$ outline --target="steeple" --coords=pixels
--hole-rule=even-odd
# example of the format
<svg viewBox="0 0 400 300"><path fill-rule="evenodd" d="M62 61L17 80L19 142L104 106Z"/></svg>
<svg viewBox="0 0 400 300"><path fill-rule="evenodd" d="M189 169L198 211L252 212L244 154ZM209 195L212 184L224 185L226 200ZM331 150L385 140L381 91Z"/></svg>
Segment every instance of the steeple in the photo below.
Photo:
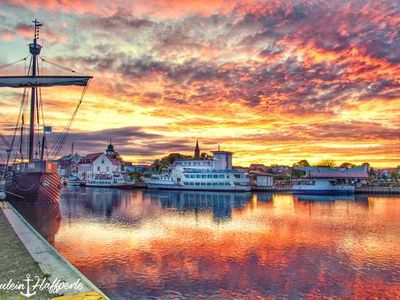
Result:
<svg viewBox="0 0 400 300"><path fill-rule="evenodd" d="M196 146L194 152L194 158L196 159L200 159L200 150L198 140L197 138L196 142Z"/></svg>

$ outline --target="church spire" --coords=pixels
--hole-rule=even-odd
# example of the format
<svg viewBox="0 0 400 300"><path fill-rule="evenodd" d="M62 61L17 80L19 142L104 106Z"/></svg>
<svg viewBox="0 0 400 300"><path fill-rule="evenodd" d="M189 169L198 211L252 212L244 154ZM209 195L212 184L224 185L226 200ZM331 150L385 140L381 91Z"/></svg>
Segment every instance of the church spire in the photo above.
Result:
<svg viewBox="0 0 400 300"><path fill-rule="evenodd" d="M200 159L200 149L198 141L198 138L196 141L196 146L194 152L194 158L196 159Z"/></svg>

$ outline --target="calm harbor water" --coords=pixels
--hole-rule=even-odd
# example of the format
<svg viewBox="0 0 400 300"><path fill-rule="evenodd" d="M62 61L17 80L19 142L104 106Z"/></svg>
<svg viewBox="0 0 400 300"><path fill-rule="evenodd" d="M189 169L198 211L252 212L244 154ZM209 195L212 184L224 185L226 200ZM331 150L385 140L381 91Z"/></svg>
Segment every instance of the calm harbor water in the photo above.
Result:
<svg viewBox="0 0 400 300"><path fill-rule="evenodd" d="M23 212L29 220L64 256L112 299L124 299L157 297L176 298L219 298L310 297L400 298L400 198L379 196L335 197L295 196L286 194L190 192L138 190L130 191L75 187L63 188L59 207L52 208L49 217L42 217L48 207Z"/></svg>

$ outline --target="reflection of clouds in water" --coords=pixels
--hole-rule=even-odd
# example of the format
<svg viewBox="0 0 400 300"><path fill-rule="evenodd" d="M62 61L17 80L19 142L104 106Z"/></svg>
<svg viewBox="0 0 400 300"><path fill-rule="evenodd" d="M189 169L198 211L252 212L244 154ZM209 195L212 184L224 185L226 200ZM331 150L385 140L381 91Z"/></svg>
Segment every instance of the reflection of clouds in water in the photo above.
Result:
<svg viewBox="0 0 400 300"><path fill-rule="evenodd" d="M133 191L105 191L104 199L99 197L101 192L96 189L68 188L62 200L63 223L56 237L56 248L113 298L121 298L147 296L165 296L168 289L188 297L242 297L247 296L318 297L322 294L333 297L347 297L364 298L372 295L383 296L388 292L399 296L400 290L395 284L400 267L400 204L395 198L367 197L367 201L339 199L313 199L309 201L300 200L291 195L279 194L253 194L186 192L137 190ZM215 217L216 212L224 216L224 223ZM76 196L76 191L87 196ZM118 195L120 201L112 201ZM229 220L225 217L228 210Z"/></svg>

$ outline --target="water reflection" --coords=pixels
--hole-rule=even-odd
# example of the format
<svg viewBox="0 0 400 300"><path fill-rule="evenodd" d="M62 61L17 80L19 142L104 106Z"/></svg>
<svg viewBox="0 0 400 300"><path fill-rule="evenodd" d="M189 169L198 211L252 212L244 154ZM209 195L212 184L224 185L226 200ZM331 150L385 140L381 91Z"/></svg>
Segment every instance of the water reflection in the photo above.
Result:
<svg viewBox="0 0 400 300"><path fill-rule="evenodd" d="M60 227L61 221L61 214L60 207L58 202L48 203L37 204L19 203L12 203L13 207L28 221L50 244L54 245L55 237Z"/></svg>
<svg viewBox="0 0 400 300"><path fill-rule="evenodd" d="M155 191L128 191L89 189L74 187L63 190L61 203L62 223L55 240L56 248L113 299L122 299L144 297L166 297L206 298L305 297L345 297L368 298L400 297L400 199L387 197L325 198L303 198L282 194L270 194Z"/></svg>
<svg viewBox="0 0 400 300"><path fill-rule="evenodd" d="M144 194L152 199L159 200L163 209L171 209L184 213L188 211L193 211L197 216L199 212L212 212L213 219L217 222L227 221L231 219L232 211L234 209L241 209L251 200L251 193L236 193L214 192L207 192L199 191L201 192L185 191L148 191Z"/></svg>

